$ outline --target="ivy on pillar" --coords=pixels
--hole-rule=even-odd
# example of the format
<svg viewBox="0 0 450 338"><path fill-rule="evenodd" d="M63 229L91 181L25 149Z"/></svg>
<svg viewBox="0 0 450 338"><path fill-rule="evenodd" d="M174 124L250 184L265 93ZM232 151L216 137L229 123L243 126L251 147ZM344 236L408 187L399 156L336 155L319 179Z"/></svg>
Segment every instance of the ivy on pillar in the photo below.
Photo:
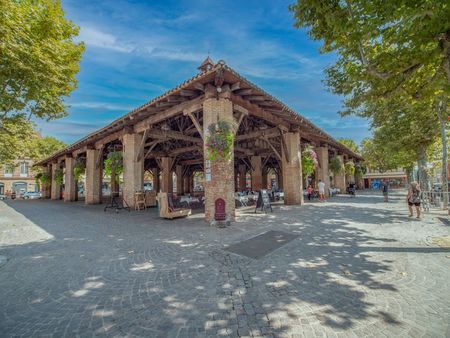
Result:
<svg viewBox="0 0 450 338"><path fill-rule="evenodd" d="M339 159L342 165L342 169L340 173L335 173L334 178L334 182L335 186L339 189L341 193L345 193L346 191L346 176L344 166L343 167L344 161L344 156L342 155L336 155Z"/></svg>
<svg viewBox="0 0 450 338"><path fill-rule="evenodd" d="M294 205L303 204L303 194L302 171L301 163L300 140L300 136L298 132L289 132L282 135L284 145L282 148L282 171L284 191L284 202L288 205Z"/></svg>
<svg viewBox="0 0 450 338"><path fill-rule="evenodd" d="M66 202L71 201L75 201L76 199L76 183L74 173L75 160L71 155L67 155L65 159L65 174L64 197L64 201Z"/></svg>
<svg viewBox="0 0 450 338"><path fill-rule="evenodd" d="M128 133L123 136L122 144L123 142L123 186L122 197L131 208L133 208L135 203L135 192L143 190L144 172L144 157L142 156L144 143L143 140L143 135L139 133Z"/></svg>
<svg viewBox="0 0 450 338"><path fill-rule="evenodd" d="M258 191L262 189L263 182L262 179L262 169L261 156L252 156L251 159L251 181L252 191Z"/></svg>
<svg viewBox="0 0 450 338"><path fill-rule="evenodd" d="M87 149L86 154L86 169L85 204L97 204L101 203L101 190L102 178L101 153L98 149Z"/></svg>
<svg viewBox="0 0 450 338"><path fill-rule="evenodd" d="M219 199L223 199L225 203L225 212L227 220L232 222L235 218L235 213L234 186L235 182L234 173L234 144L230 144L229 154L225 157L218 155L213 159L209 158L209 154L214 150L208 146L208 140L210 136L210 126L216 125L219 122L223 122L232 128L231 132L235 133L235 123L233 115L233 105L230 99L230 91L228 90L218 92L215 87L209 86L206 92L206 98L203 103L203 116L204 144L205 193L205 220L209 222L213 221L215 217L215 204Z"/></svg>
<svg viewBox="0 0 450 338"><path fill-rule="evenodd" d="M328 197L329 193L330 184L329 165L329 157L328 146L321 146L323 147L318 147L315 149L317 156L317 157L319 164L319 168L317 168L317 180L321 179L320 180L325 183L325 193Z"/></svg>
<svg viewBox="0 0 450 338"><path fill-rule="evenodd" d="M58 177L60 174L61 169L60 168L60 164L56 162L53 162L51 166L52 173L51 177L51 198L52 200L56 200L60 199L61 193L61 185L60 178Z"/></svg>
<svg viewBox="0 0 450 338"><path fill-rule="evenodd" d="M45 175L46 179L44 179L42 186L42 194L43 198L48 199L52 198L51 197L51 190L52 174L52 170L51 165L45 165L47 166L43 167L43 174Z"/></svg>

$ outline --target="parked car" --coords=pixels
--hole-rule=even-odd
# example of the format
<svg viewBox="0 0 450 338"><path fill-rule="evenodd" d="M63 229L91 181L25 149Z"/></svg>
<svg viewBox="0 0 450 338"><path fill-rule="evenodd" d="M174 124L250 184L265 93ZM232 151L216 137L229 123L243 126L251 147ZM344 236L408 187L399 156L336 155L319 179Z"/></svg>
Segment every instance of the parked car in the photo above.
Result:
<svg viewBox="0 0 450 338"><path fill-rule="evenodd" d="M25 192L24 194L23 192L22 198L27 199L40 199L41 197L41 193L39 192Z"/></svg>
<svg viewBox="0 0 450 338"><path fill-rule="evenodd" d="M6 195L2 194L0 194L0 200L5 200L6 199Z"/></svg>

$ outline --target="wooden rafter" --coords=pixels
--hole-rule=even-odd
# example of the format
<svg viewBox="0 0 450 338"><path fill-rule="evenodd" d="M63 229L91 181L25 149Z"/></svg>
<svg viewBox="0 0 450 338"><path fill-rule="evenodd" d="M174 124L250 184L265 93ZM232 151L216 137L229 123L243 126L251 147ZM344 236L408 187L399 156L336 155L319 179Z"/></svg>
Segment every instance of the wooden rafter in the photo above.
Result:
<svg viewBox="0 0 450 338"><path fill-rule="evenodd" d="M203 133L203 129L201 125L197 119L194 115L192 111L184 111L183 114L189 116L189 117L193 123L199 133L201 138L204 139Z"/></svg>
<svg viewBox="0 0 450 338"><path fill-rule="evenodd" d="M263 137L260 138L265 141L269 146L278 159L282 159L281 155L279 153L269 140L268 138L263 136Z"/></svg>

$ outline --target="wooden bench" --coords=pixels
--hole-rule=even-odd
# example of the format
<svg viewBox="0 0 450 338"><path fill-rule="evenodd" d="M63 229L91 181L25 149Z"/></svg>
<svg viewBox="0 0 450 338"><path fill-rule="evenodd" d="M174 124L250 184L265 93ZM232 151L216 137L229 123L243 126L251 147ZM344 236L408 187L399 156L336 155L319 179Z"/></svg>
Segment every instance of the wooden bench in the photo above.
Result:
<svg viewBox="0 0 450 338"><path fill-rule="evenodd" d="M173 201L172 194L161 192L156 196L158 197L159 211L160 217L170 219L181 217L188 217L191 213L191 209L187 208L175 208Z"/></svg>

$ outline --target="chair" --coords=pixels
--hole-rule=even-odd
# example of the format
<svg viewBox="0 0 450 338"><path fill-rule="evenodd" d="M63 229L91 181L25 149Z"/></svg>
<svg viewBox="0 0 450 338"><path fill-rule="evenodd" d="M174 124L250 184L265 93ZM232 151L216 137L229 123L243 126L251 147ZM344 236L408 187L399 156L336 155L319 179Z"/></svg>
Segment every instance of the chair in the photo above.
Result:
<svg viewBox="0 0 450 338"><path fill-rule="evenodd" d="M187 208L175 208L173 201L172 194L161 192L157 195L159 208L160 217L170 219L181 217L188 217L191 213L191 209Z"/></svg>
<svg viewBox="0 0 450 338"><path fill-rule="evenodd" d="M146 208L145 198L145 194L142 192L135 192L135 196L134 194L135 200L135 210L145 210Z"/></svg>

